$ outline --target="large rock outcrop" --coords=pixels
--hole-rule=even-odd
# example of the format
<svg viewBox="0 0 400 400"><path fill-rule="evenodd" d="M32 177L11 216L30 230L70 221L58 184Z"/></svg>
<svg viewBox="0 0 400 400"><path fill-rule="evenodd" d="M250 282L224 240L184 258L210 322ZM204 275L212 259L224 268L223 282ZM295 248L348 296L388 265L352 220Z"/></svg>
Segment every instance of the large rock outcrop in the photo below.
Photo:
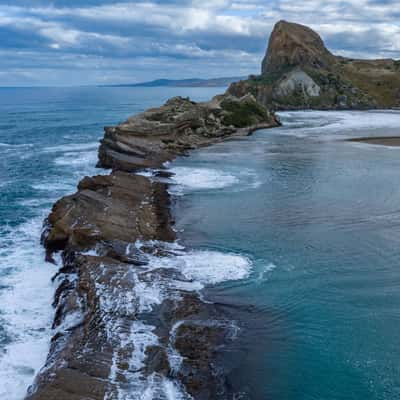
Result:
<svg viewBox="0 0 400 400"><path fill-rule="evenodd" d="M43 239L48 261L54 261L54 252L62 252L62 266L54 279L58 286L54 299L55 315L53 327L54 333L46 363L27 392L27 400L87 400L174 399L188 400L231 399L224 373L216 361L219 354L232 337L232 324L226 317L221 307L202 300L199 291L203 286L178 268L180 257L185 255L185 250L175 244L176 235L169 209L170 201L167 183L162 182L169 174L158 169L151 178L133 172L146 167L160 168L163 162L194 148L240 135L246 135L256 129L277 126L278 120L249 94L239 99L229 96L218 96L208 103L198 104L182 98L171 99L162 107L149 110L113 128L107 128L99 152L99 165L113 170L110 175L86 177L79 183L77 192L56 202L46 222Z"/></svg>
<svg viewBox="0 0 400 400"><path fill-rule="evenodd" d="M232 84L227 92L239 97L251 92L263 104L273 109L302 109L306 108L325 109L350 109L391 108L400 106L400 62L391 59L381 60L357 60L333 55L325 46L319 35L308 27L299 24L281 21L275 25L270 38L266 55L262 63L262 73L258 76L250 76L249 79Z"/></svg>
<svg viewBox="0 0 400 400"><path fill-rule="evenodd" d="M239 98L230 95L216 96L210 102L196 103L186 98L178 97L170 99L161 107L148 110L141 114L132 117L118 126L105 128L105 134L99 150L99 166L103 167L128 171L142 168L159 167L166 161L191 149L211 144L233 136L244 136L257 129L277 126L279 123L274 114L270 112L249 93Z"/></svg>
<svg viewBox="0 0 400 400"><path fill-rule="evenodd" d="M270 73L279 71L284 67L290 67L299 66L303 67L328 68L331 64L335 62L335 58L326 48L320 36L310 28L299 24L280 21L275 25L269 41L268 49L262 64L262 74L265 75Z"/></svg>

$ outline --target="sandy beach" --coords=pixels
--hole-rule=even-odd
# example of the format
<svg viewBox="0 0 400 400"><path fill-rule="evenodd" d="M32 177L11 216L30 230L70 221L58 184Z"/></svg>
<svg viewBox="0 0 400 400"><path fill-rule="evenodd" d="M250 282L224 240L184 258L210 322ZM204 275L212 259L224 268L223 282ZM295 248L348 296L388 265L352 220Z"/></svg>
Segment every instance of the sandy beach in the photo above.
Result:
<svg viewBox="0 0 400 400"><path fill-rule="evenodd" d="M397 147L400 146L400 136L389 136L387 137L364 137L347 139L347 141L354 142L364 143L376 145L380 145Z"/></svg>

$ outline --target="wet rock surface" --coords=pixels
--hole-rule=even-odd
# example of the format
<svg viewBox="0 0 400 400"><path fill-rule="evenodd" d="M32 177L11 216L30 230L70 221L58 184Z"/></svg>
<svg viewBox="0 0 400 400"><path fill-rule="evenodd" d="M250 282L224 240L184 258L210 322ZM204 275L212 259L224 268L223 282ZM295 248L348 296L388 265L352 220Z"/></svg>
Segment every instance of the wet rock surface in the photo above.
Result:
<svg viewBox="0 0 400 400"><path fill-rule="evenodd" d="M209 103L196 104L187 99L174 98L158 109L153 109L130 119L117 127L107 129L99 151L99 166L114 168L110 175L86 177L79 183L77 192L56 202L46 222L42 240L47 252L47 261L54 261L54 252L62 252L62 266L54 278L57 288L54 299L54 333L46 363L27 392L27 400L88 400L171 399L230 399L223 371L216 361L219 353L232 337L232 324L220 309L211 303L202 301L199 294L202 285L187 277L175 267L158 261L181 255L185 250L176 245L167 184L131 172L143 167L160 167L163 162L190 149L205 145L237 135L246 135L258 128L276 126L277 119L250 96L240 99L223 96L215 98ZM161 178L168 178L168 173L161 173Z"/></svg>

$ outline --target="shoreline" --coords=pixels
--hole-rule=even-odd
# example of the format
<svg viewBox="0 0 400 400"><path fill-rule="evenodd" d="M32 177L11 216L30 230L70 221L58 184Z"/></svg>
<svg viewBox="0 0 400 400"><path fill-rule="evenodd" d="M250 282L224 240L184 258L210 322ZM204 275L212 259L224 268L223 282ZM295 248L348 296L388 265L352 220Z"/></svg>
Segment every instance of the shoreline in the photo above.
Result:
<svg viewBox="0 0 400 400"><path fill-rule="evenodd" d="M394 147L400 147L400 136L385 136L387 137L381 136L383 137L363 137L346 139L346 141L351 142L361 143L365 143L373 145L385 146Z"/></svg>
<svg viewBox="0 0 400 400"><path fill-rule="evenodd" d="M216 130L214 137L191 136L184 132L185 142L179 136L177 146L161 152L160 142L133 134L136 142L117 146L123 153L108 152L106 160L110 162L110 153L115 156L112 174L83 178L79 184L77 193L62 198L54 205L42 238L49 261L55 251L62 251L63 265L54 279L58 285L54 298L55 316L53 325L54 333L46 363L29 389L26 400L64 399L77 400L86 397L93 399L119 399L128 394L143 393L162 399L173 393L176 398L187 399L228 398L228 389L222 373L214 364L220 348L229 341L234 328L218 306L201 300L200 292L208 283L174 267L174 262L188 253L177 245L170 208L171 200L168 190L168 184L133 173L145 167L152 170L192 149L207 146L233 137L246 136L257 130L278 126L279 122L268 114L271 121L222 132ZM99 151L100 165L107 168L104 157L104 139ZM118 128L106 128L106 134L118 132ZM162 142L171 145L171 141L162 134ZM221 126L217 116L211 123L215 126Z"/></svg>

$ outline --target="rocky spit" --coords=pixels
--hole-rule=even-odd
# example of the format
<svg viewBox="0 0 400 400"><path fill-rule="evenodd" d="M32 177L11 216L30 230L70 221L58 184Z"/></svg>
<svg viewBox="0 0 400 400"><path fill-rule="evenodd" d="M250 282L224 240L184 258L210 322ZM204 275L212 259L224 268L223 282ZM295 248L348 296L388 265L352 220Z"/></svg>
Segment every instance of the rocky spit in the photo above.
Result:
<svg viewBox="0 0 400 400"><path fill-rule="evenodd" d="M57 284L54 300L54 333L46 363L27 392L26 400L41 400L216 399L231 398L217 357L233 336L235 328L218 306L202 300L200 292L203 286L162 260L184 254L185 250L176 244L167 183L139 173L144 169L162 170L165 162L190 150L234 137L248 135L255 130L279 125L278 119L250 95L241 98L225 95L219 96L206 103L196 103L180 97L171 99L164 105L132 117L118 126L105 128L105 134L100 146L98 167L112 169L110 174L84 178L79 184L77 192L56 202L46 222L42 240L47 252L47 261L53 261L54 253L61 253L62 265L54 279Z"/></svg>

